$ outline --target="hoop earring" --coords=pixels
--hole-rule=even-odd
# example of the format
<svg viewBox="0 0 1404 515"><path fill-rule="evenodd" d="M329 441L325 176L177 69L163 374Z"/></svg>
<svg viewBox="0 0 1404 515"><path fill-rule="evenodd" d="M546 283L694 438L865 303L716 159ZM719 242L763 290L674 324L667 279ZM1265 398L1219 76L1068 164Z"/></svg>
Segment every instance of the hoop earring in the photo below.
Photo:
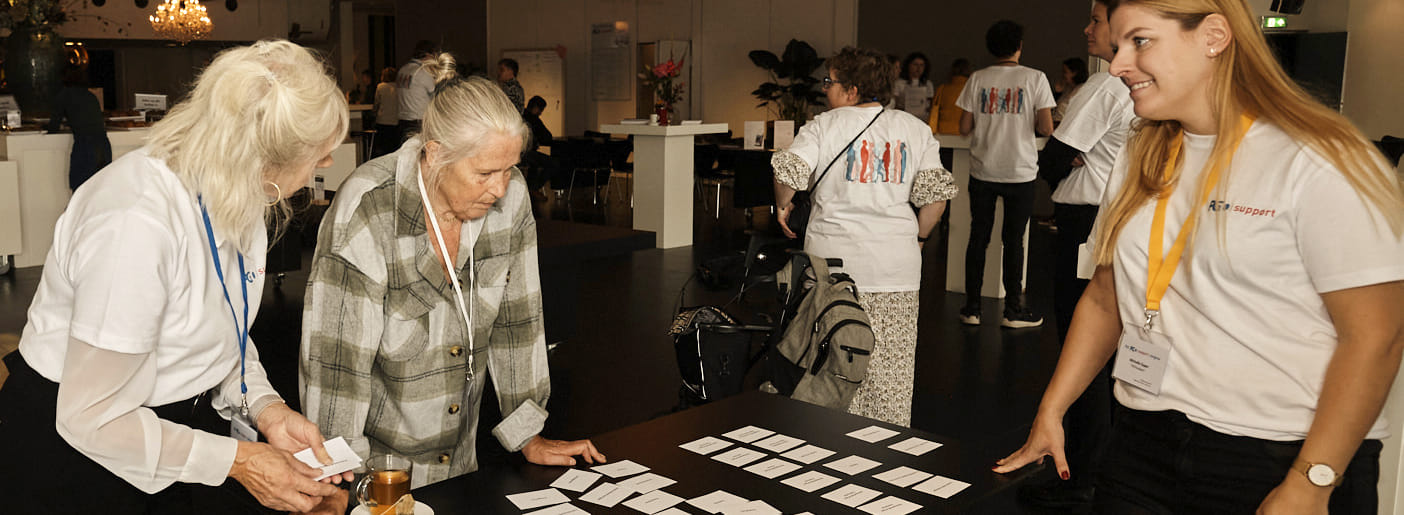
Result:
<svg viewBox="0 0 1404 515"><path fill-rule="evenodd" d="M277 205L282 199L281 188L275 183L271 181L264 181L268 184L272 185L275 189L275 195L274 199L266 204L267 207L271 207Z"/></svg>

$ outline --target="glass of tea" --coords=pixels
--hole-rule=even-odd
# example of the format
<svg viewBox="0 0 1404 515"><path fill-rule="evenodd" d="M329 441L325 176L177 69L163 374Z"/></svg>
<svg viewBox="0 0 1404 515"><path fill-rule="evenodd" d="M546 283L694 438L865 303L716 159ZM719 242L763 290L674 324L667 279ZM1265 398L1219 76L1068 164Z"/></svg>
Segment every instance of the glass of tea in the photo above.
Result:
<svg viewBox="0 0 1404 515"><path fill-rule="evenodd" d="M390 454L374 456L365 462L368 472L359 480L354 489L357 501L369 508L394 505L403 495L409 494L411 489L412 463L407 457Z"/></svg>

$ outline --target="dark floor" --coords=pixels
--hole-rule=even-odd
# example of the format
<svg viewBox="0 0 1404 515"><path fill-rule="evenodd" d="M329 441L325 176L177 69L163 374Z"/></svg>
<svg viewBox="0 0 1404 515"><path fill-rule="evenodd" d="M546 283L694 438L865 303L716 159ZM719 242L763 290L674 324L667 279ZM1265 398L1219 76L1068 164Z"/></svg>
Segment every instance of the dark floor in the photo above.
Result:
<svg viewBox="0 0 1404 515"><path fill-rule="evenodd" d="M748 226L763 229L773 223L768 209L757 207L751 220L729 205L730 191L723 187L721 217L714 219L716 187L711 186L697 200L694 247L642 250L623 257L592 260L583 266L577 322L572 338L555 348L551 357L553 380L552 417L547 437L580 438L641 422L670 411L678 402L679 375L670 341L664 334L680 300L682 305L725 304L736 290L710 291L693 281L680 298L679 292L701 260L744 248L748 238L744 231ZM978 328L963 326L955 318L963 297L945 292L945 242L933 240L925 251L912 427L973 444L1013 451L1022 443L1043 390L1053 370L1058 352L1055 328L1049 323L1038 329L1006 330L990 322ZM270 281L252 333L266 367L285 396L296 399L296 365L302 298L311 250L304 249L302 270L288 273L280 288ZM571 208L553 198L538 202L538 212L555 219L628 227L632 223L625 180L616 182L597 206L588 191L576 190ZM35 266L0 277L0 333L19 333L24 326L25 312L39 281L41 268ZM1051 321L1050 234L1047 226L1032 224L1027 298L1032 307ZM978 513L1033 513L1017 506L1011 490L977 508ZM763 307L774 290L763 285L746 296L750 301L729 308L742 318L753 315L747 305ZM998 299L985 299L984 313L1000 313ZM1033 482L1052 475L1046 470Z"/></svg>

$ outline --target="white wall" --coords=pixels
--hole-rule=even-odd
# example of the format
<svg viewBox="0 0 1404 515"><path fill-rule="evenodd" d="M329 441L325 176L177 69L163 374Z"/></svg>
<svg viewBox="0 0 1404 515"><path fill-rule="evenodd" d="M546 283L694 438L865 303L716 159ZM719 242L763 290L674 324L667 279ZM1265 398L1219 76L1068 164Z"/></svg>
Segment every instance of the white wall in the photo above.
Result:
<svg viewBox="0 0 1404 515"><path fill-rule="evenodd" d="M1349 12L1349 38L1344 86L1343 113L1349 118L1371 139L1378 139L1385 135L1404 136L1404 98L1401 94L1401 86L1404 82L1404 31L1398 26L1404 19L1404 0L1351 0ZM1401 424L1396 431L1404 430Z"/></svg>
<svg viewBox="0 0 1404 515"><path fill-rule="evenodd" d="M691 40L693 54L687 59L696 83L687 85L692 95L691 112L678 113L680 117L728 123L736 134L744 121L769 119L765 111L754 107L758 102L749 93L769 77L750 62L747 53L762 48L779 54L791 37L809 42L823 57L856 42L857 0L488 0L488 56L491 61L508 49L550 48L559 45L566 47L566 134L579 135L585 130L597 130L599 125L635 116L635 87L630 87L630 100L596 102L589 95L589 24L620 21L628 22L632 44L662 40ZM635 52L631 51L630 75L641 68Z"/></svg>

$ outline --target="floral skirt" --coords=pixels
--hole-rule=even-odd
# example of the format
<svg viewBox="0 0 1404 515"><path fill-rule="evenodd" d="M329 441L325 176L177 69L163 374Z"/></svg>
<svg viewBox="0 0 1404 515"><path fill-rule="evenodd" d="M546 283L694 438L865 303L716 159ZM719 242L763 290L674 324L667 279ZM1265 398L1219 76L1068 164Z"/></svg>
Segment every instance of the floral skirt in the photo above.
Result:
<svg viewBox="0 0 1404 515"><path fill-rule="evenodd" d="M907 427L910 427L919 304L919 291L904 292L859 293L858 300L869 316L875 338L875 347L871 357L866 379L859 387L848 409L851 413Z"/></svg>

